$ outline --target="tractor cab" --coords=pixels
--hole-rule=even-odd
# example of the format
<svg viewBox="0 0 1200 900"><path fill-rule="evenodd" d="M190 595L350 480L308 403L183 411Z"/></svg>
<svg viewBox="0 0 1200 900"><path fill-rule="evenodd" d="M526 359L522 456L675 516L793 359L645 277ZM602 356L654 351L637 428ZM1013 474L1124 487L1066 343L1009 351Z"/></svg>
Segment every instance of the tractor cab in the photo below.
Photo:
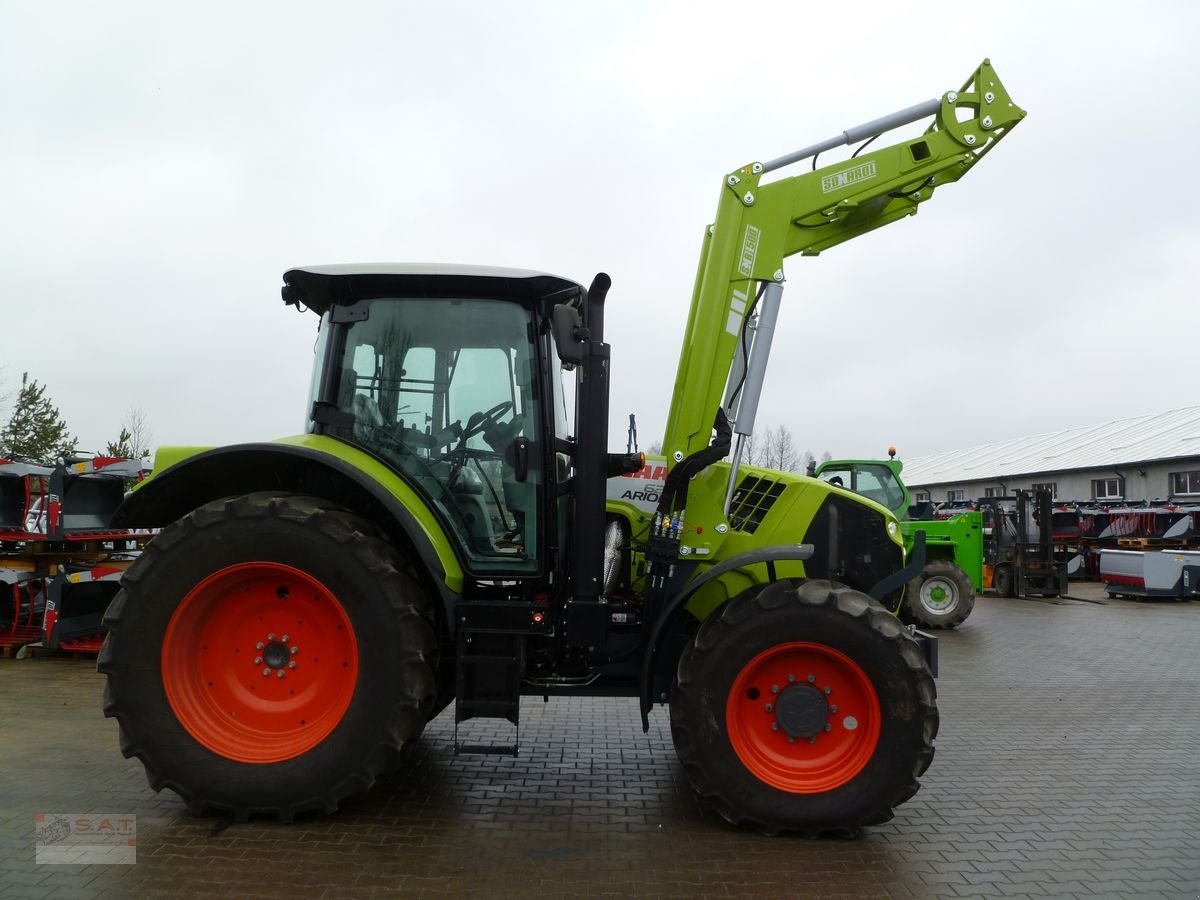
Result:
<svg viewBox="0 0 1200 900"><path fill-rule="evenodd" d="M824 462L815 469L814 475L819 479L871 499L888 509L899 519L906 519L910 502L908 491L899 476L902 464L899 460L841 460Z"/></svg>
<svg viewBox="0 0 1200 900"><path fill-rule="evenodd" d="M381 460L420 494L441 523L467 570L480 575L533 575L541 571L545 548L546 476L553 442L542 437L549 424L556 438L567 439L564 396L553 349L546 322L550 299L583 292L575 283L532 272L459 266L439 268L436 278L429 268L336 266L293 270L286 275L285 299L322 313L309 401L308 432L338 437Z"/></svg>

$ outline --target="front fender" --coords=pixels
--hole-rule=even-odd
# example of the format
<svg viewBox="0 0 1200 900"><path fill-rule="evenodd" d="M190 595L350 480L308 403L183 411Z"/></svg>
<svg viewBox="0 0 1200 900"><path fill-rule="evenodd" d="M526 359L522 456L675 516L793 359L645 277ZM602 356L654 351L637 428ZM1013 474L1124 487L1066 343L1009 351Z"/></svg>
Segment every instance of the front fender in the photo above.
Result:
<svg viewBox="0 0 1200 900"><path fill-rule="evenodd" d="M685 606L690 598L705 586L714 582L726 574L761 564L765 564L768 583L778 580L776 564L808 560L815 550L811 544L796 544L764 547L741 553L715 565L689 583L663 607L652 627L642 658L642 674L640 692L640 707L644 732L649 730L649 712L653 703L652 695L655 658L661 638L668 625Z"/></svg>

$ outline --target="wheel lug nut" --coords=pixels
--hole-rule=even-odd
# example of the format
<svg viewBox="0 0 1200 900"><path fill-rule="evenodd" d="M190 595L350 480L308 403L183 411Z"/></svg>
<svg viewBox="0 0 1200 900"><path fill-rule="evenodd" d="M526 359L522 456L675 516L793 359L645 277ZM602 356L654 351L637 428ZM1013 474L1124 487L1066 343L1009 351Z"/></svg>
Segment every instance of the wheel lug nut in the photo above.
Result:
<svg viewBox="0 0 1200 900"><path fill-rule="evenodd" d="M769 703L768 703L766 704L765 705L765 711L769 713L773 711L773 704Z"/></svg>
<svg viewBox="0 0 1200 900"><path fill-rule="evenodd" d="M832 690L832 688L828 685L823 688L823 692L827 695L831 694Z"/></svg>
<svg viewBox="0 0 1200 900"><path fill-rule="evenodd" d="M281 642L285 644L289 642L289 636L285 634L281 637Z"/></svg>
<svg viewBox="0 0 1200 900"><path fill-rule="evenodd" d="M263 642L260 642L256 643L256 649L258 650L262 650L265 648L265 644Z"/></svg>
<svg viewBox="0 0 1200 900"><path fill-rule="evenodd" d="M796 675L792 674L789 673L787 677L788 682L793 684L796 680Z"/></svg>
<svg viewBox="0 0 1200 900"><path fill-rule="evenodd" d="M279 679L283 679L286 675L285 671L281 669L281 670L278 671L277 676Z"/></svg>
<svg viewBox="0 0 1200 900"><path fill-rule="evenodd" d="M815 736L807 739L809 744L815 744L816 740Z"/></svg>
<svg viewBox="0 0 1200 900"><path fill-rule="evenodd" d="M268 668L264 668L261 674L265 677L269 676L271 670Z"/></svg>
<svg viewBox="0 0 1200 900"><path fill-rule="evenodd" d="M830 705L830 712L834 714L838 713L838 706L834 705Z"/></svg>
<svg viewBox="0 0 1200 900"><path fill-rule="evenodd" d="M290 652L293 656L299 652L299 648L298 646L294 646L290 648Z"/></svg>
<svg viewBox="0 0 1200 900"><path fill-rule="evenodd" d="M274 641L275 639L275 634L270 632L267 636L267 640L270 641Z"/></svg>
<svg viewBox="0 0 1200 900"><path fill-rule="evenodd" d="M288 668L291 669L295 669L297 665L298 664L294 661L290 661L288 664Z"/></svg>
<svg viewBox="0 0 1200 900"><path fill-rule="evenodd" d="M807 681L810 683L814 683L816 679L814 674L810 673L807 677Z"/></svg>
<svg viewBox="0 0 1200 900"><path fill-rule="evenodd" d="M771 722L771 729L774 731L778 731L780 726L777 722L773 722L772 724Z"/></svg>
<svg viewBox="0 0 1200 900"><path fill-rule="evenodd" d="M832 731L832 726L830 723L826 723L824 727L824 731L828 733Z"/></svg>
<svg viewBox="0 0 1200 900"><path fill-rule="evenodd" d="M254 663L257 664L262 664L263 660L264 659L260 656L259 656L254 659Z"/></svg>
<svg viewBox="0 0 1200 900"><path fill-rule="evenodd" d="M788 743L790 744L794 744L796 739L794 738L796 737L789 736L788 739Z"/></svg>
<svg viewBox="0 0 1200 900"><path fill-rule="evenodd" d="M778 685L772 685L771 690L772 694L777 694L781 691Z"/></svg>

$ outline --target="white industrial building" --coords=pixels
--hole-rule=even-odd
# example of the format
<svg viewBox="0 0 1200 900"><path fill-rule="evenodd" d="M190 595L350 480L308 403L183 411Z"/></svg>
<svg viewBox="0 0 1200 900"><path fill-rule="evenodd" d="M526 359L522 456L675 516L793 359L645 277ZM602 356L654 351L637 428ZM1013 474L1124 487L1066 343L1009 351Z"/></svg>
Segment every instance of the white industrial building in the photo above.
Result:
<svg viewBox="0 0 1200 900"><path fill-rule="evenodd" d="M1057 500L1142 501L1173 499L1200 502L1200 405L988 444L904 461L902 476L916 501L974 500L982 497L1011 495L1016 489L1048 489Z"/></svg>

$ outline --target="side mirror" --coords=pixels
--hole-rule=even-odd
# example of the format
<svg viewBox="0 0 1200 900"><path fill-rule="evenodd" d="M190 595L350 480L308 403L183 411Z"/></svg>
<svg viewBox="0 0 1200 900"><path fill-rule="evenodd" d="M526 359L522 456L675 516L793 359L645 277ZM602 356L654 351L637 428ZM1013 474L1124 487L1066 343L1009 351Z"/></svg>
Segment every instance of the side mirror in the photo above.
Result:
<svg viewBox="0 0 1200 900"><path fill-rule="evenodd" d="M558 303L553 309L552 320L552 328L560 362L573 365L580 365L584 359L584 350L587 333L583 326L577 308Z"/></svg>

